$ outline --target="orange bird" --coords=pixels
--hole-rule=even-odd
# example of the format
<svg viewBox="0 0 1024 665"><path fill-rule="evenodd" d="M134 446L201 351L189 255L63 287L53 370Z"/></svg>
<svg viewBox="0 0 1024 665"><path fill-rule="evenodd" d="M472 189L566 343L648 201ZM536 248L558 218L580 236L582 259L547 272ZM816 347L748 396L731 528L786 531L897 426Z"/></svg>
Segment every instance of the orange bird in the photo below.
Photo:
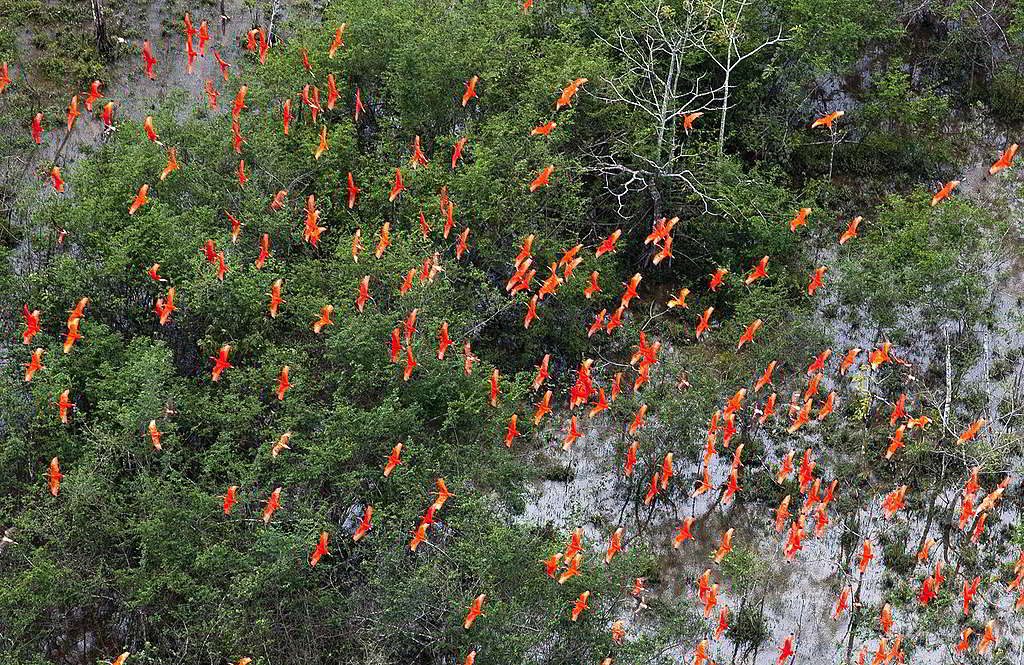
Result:
<svg viewBox="0 0 1024 665"><path fill-rule="evenodd" d="M456 250L456 256L458 260L461 260L463 253L468 250L468 237L470 230L467 226L458 236L458 240Z"/></svg>
<svg viewBox="0 0 1024 665"><path fill-rule="evenodd" d="M78 316L69 320L67 325L68 329L63 347L63 350L65 354L70 352L75 342L83 338L79 331L79 327L81 319Z"/></svg>
<svg viewBox="0 0 1024 665"><path fill-rule="evenodd" d="M668 308L680 307L687 308L690 306L684 301L691 291L687 288L681 288L678 294L672 297L667 303Z"/></svg>
<svg viewBox="0 0 1024 665"><path fill-rule="evenodd" d="M616 244L622 233L622 229L616 229L613 233L603 240L596 250L596 257L599 257L606 253L610 253L616 251Z"/></svg>
<svg viewBox="0 0 1024 665"><path fill-rule="evenodd" d="M722 285L724 276L730 271L724 268L718 268L714 273L710 274L711 279L709 283L709 288L713 291L717 291L718 286Z"/></svg>
<svg viewBox="0 0 1024 665"><path fill-rule="evenodd" d="M858 215L852 219L847 228L842 234L839 239L839 244L841 245L858 236L857 230L859 225L862 220L862 216Z"/></svg>
<svg viewBox="0 0 1024 665"><path fill-rule="evenodd" d="M479 76L474 75L466 82L466 89L462 97L461 104L464 108L468 103L471 98L479 98L475 88L479 80Z"/></svg>
<svg viewBox="0 0 1024 665"><path fill-rule="evenodd" d="M756 381L754 389L755 393L760 391L764 386L772 382L772 375L777 361L771 361L764 371L761 377Z"/></svg>
<svg viewBox="0 0 1024 665"><path fill-rule="evenodd" d="M862 546L862 552L859 563L858 568L860 574L863 575L866 570L869 563L874 557L872 543L870 539L864 539Z"/></svg>
<svg viewBox="0 0 1024 665"><path fill-rule="evenodd" d="M528 310L524 320L524 327L528 329L532 320L539 320L540 318L536 311L538 296L534 295L528 303Z"/></svg>
<svg viewBox="0 0 1024 665"><path fill-rule="evenodd" d="M156 79L153 69L153 65L158 61L152 56L150 42L147 40L143 42L142 53L144 59L146 75L151 79Z"/></svg>
<svg viewBox="0 0 1024 665"><path fill-rule="evenodd" d="M225 82L228 81L228 70L232 65L223 60L218 51L214 50L213 52L216 60L220 68Z"/></svg>
<svg viewBox="0 0 1024 665"><path fill-rule="evenodd" d="M549 121L542 125L537 126L531 131L531 135L542 135L547 136L557 125L557 123L553 121Z"/></svg>
<svg viewBox="0 0 1024 665"><path fill-rule="evenodd" d="M710 317L714 310L714 307L708 307L705 311L699 318L698 324L696 328L696 338L699 339L703 333L709 329L709 323Z"/></svg>
<svg viewBox="0 0 1024 665"><path fill-rule="evenodd" d="M31 382L32 379L35 372L44 369L41 360L44 353L44 348L38 348L31 354L31 361L23 366L26 368L24 378L24 382Z"/></svg>
<svg viewBox="0 0 1024 665"><path fill-rule="evenodd" d="M563 441L562 450L567 452L575 441L582 436L577 427L577 418L574 414L571 418L568 430Z"/></svg>
<svg viewBox="0 0 1024 665"><path fill-rule="evenodd" d="M986 419L978 419L971 424L966 431L963 432L958 438L958 443L964 443L972 439L977 435L981 428L986 423Z"/></svg>
<svg viewBox="0 0 1024 665"><path fill-rule="evenodd" d="M215 364L212 370L212 379L214 382L219 381L220 375L225 369L235 367L230 363L228 361L228 357L231 350L231 345L225 344L220 349L217 357L210 357L210 359L214 361Z"/></svg>
<svg viewBox="0 0 1024 665"><path fill-rule="evenodd" d="M757 319L748 325L739 340L737 346L738 351L744 344L748 342L752 343L757 330L762 326L762 319Z"/></svg>
<svg viewBox="0 0 1024 665"><path fill-rule="evenodd" d="M795 232L796 228L807 224L807 217L812 212L812 208L800 208L795 218L792 219L789 223L790 232Z"/></svg>
<svg viewBox="0 0 1024 665"><path fill-rule="evenodd" d="M955 187L959 185L961 181L957 180L953 180L946 183L932 198L929 204L934 207L941 201L949 196Z"/></svg>
<svg viewBox="0 0 1024 665"><path fill-rule="evenodd" d="M47 474L50 493L55 497L58 495L62 479L64 476L60 471L59 461L57 457L53 457L50 463Z"/></svg>
<svg viewBox="0 0 1024 665"><path fill-rule="evenodd" d="M590 591L585 591L580 594L579 598L575 601L571 616L572 621L577 621L581 613L588 608L587 601L590 595Z"/></svg>
<svg viewBox="0 0 1024 665"><path fill-rule="evenodd" d="M577 78L566 87L556 101L556 111L563 107L571 104L573 97L577 94L579 87L588 82L588 79L584 78Z"/></svg>
<svg viewBox="0 0 1024 665"><path fill-rule="evenodd" d="M809 376L817 372L823 371L825 363L832 353L832 349L826 349L818 354L807 368L806 373Z"/></svg>
<svg viewBox="0 0 1024 665"><path fill-rule="evenodd" d="M455 170L458 161L462 156L463 150L467 141L466 137L461 137L455 143L451 163L451 168Z"/></svg>
<svg viewBox="0 0 1024 665"><path fill-rule="evenodd" d="M237 243L243 224L233 215L225 210L225 213L231 224L231 232L230 232L233 243Z"/></svg>
<svg viewBox="0 0 1024 665"><path fill-rule="evenodd" d="M4 90L11 82L9 75L8 62L0 63L0 95Z"/></svg>
<svg viewBox="0 0 1024 665"><path fill-rule="evenodd" d="M366 112L366 109L362 102L361 97L361 91L358 87L357 90L355 104L354 119L358 124L360 112Z"/></svg>
<svg viewBox="0 0 1024 665"><path fill-rule="evenodd" d="M133 201L129 209L129 215L134 215L139 209L143 205L149 202L148 196L149 184L143 184L140 188L137 195Z"/></svg>
<svg viewBox="0 0 1024 665"><path fill-rule="evenodd" d="M64 192L64 181L62 180L59 167L55 166L51 170L50 175L55 192Z"/></svg>
<svg viewBox="0 0 1024 665"><path fill-rule="evenodd" d="M827 126L831 131L834 122L843 116L846 112L839 110L824 116L820 117L812 122L811 129L821 126Z"/></svg>
<svg viewBox="0 0 1024 665"><path fill-rule="evenodd" d="M680 547L687 539L695 539L691 532L691 530L694 520L693 516L684 519L683 525L678 528L678 531L673 541L673 547L676 548Z"/></svg>
<svg viewBox="0 0 1024 665"><path fill-rule="evenodd" d="M623 308L627 308L631 300L635 297L637 297L637 288L643 276L639 273L635 273L633 277L631 277L628 283L623 283L625 290L621 298L621 305Z"/></svg>
<svg viewBox="0 0 1024 665"><path fill-rule="evenodd" d="M238 485L228 486L226 494L222 497L223 501L223 511L225 515L231 514L233 506L236 502L236 494L238 489Z"/></svg>
<svg viewBox="0 0 1024 665"><path fill-rule="evenodd" d="M995 620L989 620L985 625L982 638L979 642L977 650L978 654L983 654L987 652L991 645L995 643L996 639L994 631L994 624Z"/></svg>
<svg viewBox="0 0 1024 665"><path fill-rule="evenodd" d="M375 249L375 257L379 259L387 247L391 245L390 236L390 222L385 222L378 232L379 241Z"/></svg>
<svg viewBox="0 0 1024 665"><path fill-rule="evenodd" d="M393 448L387 460L383 473L385 477L389 476L398 464L399 465L402 461L400 457L404 444L398 443Z"/></svg>
<svg viewBox="0 0 1024 665"><path fill-rule="evenodd" d="M71 100L67 113L67 128L68 132L71 132L73 126L80 113L78 109L78 96L74 95Z"/></svg>
<svg viewBox="0 0 1024 665"><path fill-rule="evenodd" d="M606 553L605 560L606 564L610 564L611 561L618 552L622 551L622 538L623 528L619 527L612 535Z"/></svg>
<svg viewBox="0 0 1024 665"><path fill-rule="evenodd" d="M755 281L766 276L766 266L769 259L769 256L764 256L752 270L750 274L744 280L745 284L749 285Z"/></svg>
<svg viewBox="0 0 1024 665"><path fill-rule="evenodd" d="M472 364L480 360L476 355L472 353L471 343L468 339L463 345L464 371L465 375L469 376L472 371Z"/></svg>
<svg viewBox="0 0 1024 665"><path fill-rule="evenodd" d="M147 434L142 435L144 436L148 435L151 439L151 443L156 450L162 450L161 439L163 433L158 430L155 419L152 419L149 423L147 429Z"/></svg>
<svg viewBox="0 0 1024 665"><path fill-rule="evenodd" d="M262 518L265 524L268 524L272 517L274 512L281 507L280 501L281 487L277 487L271 494L266 502L266 506L262 513Z"/></svg>
<svg viewBox="0 0 1024 665"><path fill-rule="evenodd" d="M539 424L544 415L552 411L550 404L552 396L552 391L548 390L540 402L535 405L535 410L534 421L535 425Z"/></svg>
<svg viewBox="0 0 1024 665"><path fill-rule="evenodd" d="M472 602L463 624L465 629L469 630L476 618L483 615L482 609L483 605L487 598L486 594L479 594Z"/></svg>
<svg viewBox="0 0 1024 665"><path fill-rule="evenodd" d="M270 295L269 311L272 318L277 318L279 305L284 302L281 297L282 279L279 278L273 282L270 293L266 295Z"/></svg>
<svg viewBox="0 0 1024 665"><path fill-rule="evenodd" d="M404 186L400 169L396 167L395 174L395 181L389 195L389 202L393 202L405 188Z"/></svg>
<svg viewBox="0 0 1024 665"><path fill-rule="evenodd" d="M624 471L624 477L631 477L633 473L633 468L636 462L637 444L636 442L632 442L627 450Z"/></svg>
<svg viewBox="0 0 1024 665"><path fill-rule="evenodd" d="M312 327L314 333L320 333L323 328L334 323L334 322L330 320L330 316L334 309L332 305L328 304L321 308L321 314L319 319L313 322Z"/></svg>
<svg viewBox="0 0 1024 665"><path fill-rule="evenodd" d="M808 295L813 295L817 289L823 286L823 277L827 269L825 266L820 266L812 273L810 281L807 288Z"/></svg>
<svg viewBox="0 0 1024 665"><path fill-rule="evenodd" d="M27 304L23 306L23 317L26 325L26 329L23 333L23 343L28 345L34 335L40 332L40 310L29 311Z"/></svg>
<svg viewBox="0 0 1024 665"><path fill-rule="evenodd" d="M166 166L161 173L160 180L163 181L174 171L180 168L176 158L176 149L171 146L168 150L168 161Z"/></svg>
<svg viewBox="0 0 1024 665"><path fill-rule="evenodd" d="M147 136L151 142L158 142L159 136L155 131L153 124L153 119L151 116L147 116L144 121L143 128Z"/></svg>
<svg viewBox="0 0 1024 665"><path fill-rule="evenodd" d="M437 354L438 360L443 360L448 347L453 343L448 334L448 322L443 322L440 328L439 335L439 345Z"/></svg>
<svg viewBox="0 0 1024 665"><path fill-rule="evenodd" d="M671 250L672 246L672 237L669 236L664 239L664 243L659 252L652 258L652 264L658 265L662 260L674 258Z"/></svg>
<svg viewBox="0 0 1024 665"><path fill-rule="evenodd" d="M543 169L531 183L529 187L530 192L535 192L540 187L549 184L549 178L554 172L555 168L552 164Z"/></svg>
<svg viewBox="0 0 1024 665"><path fill-rule="evenodd" d="M713 556L715 563L721 563L724 558L732 551L732 540L734 529L730 527L723 535L722 541L720 546Z"/></svg>
<svg viewBox="0 0 1024 665"><path fill-rule="evenodd" d="M276 393L279 400L283 400L284 398L285 392L293 386L289 381L289 366L284 365L280 373L278 379L278 387Z"/></svg>
<svg viewBox="0 0 1024 665"><path fill-rule="evenodd" d="M320 533L320 538L313 551L310 558L310 563L311 567L315 567L323 555L329 554L328 547L328 540L329 534L325 531Z"/></svg>
<svg viewBox="0 0 1024 665"><path fill-rule="evenodd" d="M90 86L90 91L84 103L86 109L91 112L93 109L93 103L98 99L102 98L103 96L100 90L102 83L98 80L94 80ZM0 74L0 80L1 82L4 74ZM2 91L2 86L0 86L0 91ZM6 68L3 72L6 73Z"/></svg>
<svg viewBox="0 0 1024 665"><path fill-rule="evenodd" d="M328 56L333 59L338 48L344 46L343 35L345 29L348 23L342 23L336 30L334 38L328 50Z"/></svg>
<svg viewBox="0 0 1024 665"><path fill-rule="evenodd" d="M353 541L357 542L363 538L369 531L372 528L371 523L373 511L372 506L367 505L365 509L359 525L356 531L353 535Z"/></svg>
<svg viewBox="0 0 1024 665"><path fill-rule="evenodd" d="M900 448L904 447L904 438L905 426L901 424L889 439L890 443L885 454L885 459L890 459L895 452Z"/></svg>
<svg viewBox="0 0 1024 665"><path fill-rule="evenodd" d="M1018 144L1014 143L1007 148L1001 155L999 159L989 168L989 175L993 175L1003 169L1009 168L1014 157L1018 149ZM2 86L0 86L0 90L2 90Z"/></svg>
<svg viewBox="0 0 1024 665"><path fill-rule="evenodd" d="M878 368L882 364L890 361L889 352L891 346L891 342L884 342L880 348L870 351L869 361L873 370Z"/></svg>
<svg viewBox="0 0 1024 665"><path fill-rule="evenodd" d="M693 113L685 114L683 117L683 123L684 129L687 134L691 131L693 127L692 125L693 121L703 116L705 114L702 112L695 112Z"/></svg>
<svg viewBox="0 0 1024 665"><path fill-rule="evenodd" d="M589 284L584 289L584 296L589 299L596 293L602 291L598 284L598 277L599 275L598 271L592 271Z"/></svg>
<svg viewBox="0 0 1024 665"><path fill-rule="evenodd" d="M349 210L353 208L356 202L357 197L361 189L355 185L352 173L348 172L347 180L348 206Z"/></svg>
<svg viewBox="0 0 1024 665"><path fill-rule="evenodd" d="M783 644L779 650L779 655L777 659L777 665L783 665L789 658L795 654L794 647L793 649L794 634L790 633L784 640Z"/></svg>

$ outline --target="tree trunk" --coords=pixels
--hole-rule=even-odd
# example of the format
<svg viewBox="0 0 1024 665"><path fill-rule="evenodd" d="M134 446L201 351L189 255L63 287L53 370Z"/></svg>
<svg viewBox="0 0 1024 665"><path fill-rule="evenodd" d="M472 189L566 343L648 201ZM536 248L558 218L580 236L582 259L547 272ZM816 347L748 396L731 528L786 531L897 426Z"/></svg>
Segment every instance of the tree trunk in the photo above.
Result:
<svg viewBox="0 0 1024 665"><path fill-rule="evenodd" d="M99 53L105 57L109 56L112 50L110 41L106 31L105 21L103 17L102 8L100 4L100 0L91 0L92 10L94 19L96 46Z"/></svg>
<svg viewBox="0 0 1024 665"><path fill-rule="evenodd" d="M721 112L718 142L719 157L724 154L724 143L725 137L726 119L730 89L730 77L732 66L732 56L733 36L730 35L727 45L727 54L726 63Z"/></svg>

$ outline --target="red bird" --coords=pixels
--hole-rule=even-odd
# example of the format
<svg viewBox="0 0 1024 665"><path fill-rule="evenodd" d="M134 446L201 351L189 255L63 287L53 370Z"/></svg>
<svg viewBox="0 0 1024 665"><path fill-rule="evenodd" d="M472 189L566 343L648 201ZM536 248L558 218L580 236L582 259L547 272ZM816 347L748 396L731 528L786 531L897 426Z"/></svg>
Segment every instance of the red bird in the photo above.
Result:
<svg viewBox="0 0 1024 665"><path fill-rule="evenodd" d="M235 367L230 363L228 361L228 357L231 350L231 345L225 344L220 349L217 357L210 357L210 359L214 361L215 364L212 370L212 380L215 382L219 380L221 374L225 369Z"/></svg>
<svg viewBox="0 0 1024 665"><path fill-rule="evenodd" d="M281 487L277 487L271 494L266 502L266 506L262 513L262 518L265 524L268 524L272 517L274 512L281 507L280 501Z"/></svg>
<svg viewBox="0 0 1024 665"><path fill-rule="evenodd" d="M808 215L812 212L812 208L800 208L795 218L790 221L789 226L791 232L794 232L798 226L806 225Z"/></svg>
<svg viewBox="0 0 1024 665"><path fill-rule="evenodd" d="M483 605L487 598L486 594L480 594L473 600L463 624L465 629L469 630L476 618L483 615L482 609Z"/></svg>
<svg viewBox="0 0 1024 665"><path fill-rule="evenodd" d="M708 330L710 326L709 323L710 317L714 310L714 307L708 307L705 311L699 318L698 324L696 328L696 338L699 339L704 332Z"/></svg>
<svg viewBox="0 0 1024 665"><path fill-rule="evenodd" d="M813 295L817 289L823 286L823 276L827 269L825 266L820 266L812 273L810 281L807 288L808 295Z"/></svg>
<svg viewBox="0 0 1024 665"><path fill-rule="evenodd" d="M313 551L310 558L310 563L311 567L315 567L323 555L329 554L328 547L328 540L329 534L325 531L320 533L320 538Z"/></svg>
<svg viewBox="0 0 1024 665"><path fill-rule="evenodd" d="M33 140L38 146L41 142L43 131L42 123L43 119L43 113L37 113L34 117L32 122L31 133Z"/></svg>
<svg viewBox="0 0 1024 665"><path fill-rule="evenodd" d="M710 275L711 279L709 283L709 288L713 291L717 291L718 286L722 285L724 276L730 271L724 268L718 268L715 272Z"/></svg>
<svg viewBox="0 0 1024 665"><path fill-rule="evenodd" d="M745 284L749 285L755 281L766 276L766 266L769 259L769 256L764 256L744 280Z"/></svg>
<svg viewBox="0 0 1024 665"><path fill-rule="evenodd" d="M841 245L858 236L857 230L859 225L863 218L858 215L852 219L847 228L839 238L839 244Z"/></svg>
<svg viewBox="0 0 1024 665"><path fill-rule="evenodd" d="M283 400L286 391L294 385L289 382L289 365L284 365L280 373L278 379L278 387L276 393L279 400Z"/></svg>
<svg viewBox="0 0 1024 665"><path fill-rule="evenodd" d="M230 515L232 511L233 506L236 502L236 494L238 489L238 485L228 486L226 494L222 497L223 501L223 513L226 515Z"/></svg>
<svg viewBox="0 0 1024 665"><path fill-rule="evenodd" d="M555 167L551 165L545 167L531 183L529 187L530 192L535 192L540 187L549 184L549 178L554 173Z"/></svg>
<svg viewBox="0 0 1024 665"><path fill-rule="evenodd" d="M404 186L400 169L396 167L395 174L395 181L389 195L389 202L393 202L405 188Z"/></svg>
<svg viewBox="0 0 1024 665"><path fill-rule="evenodd" d="M549 121L542 125L536 127L531 131L531 135L539 135L548 136L553 129L557 127L557 123L553 121Z"/></svg>
<svg viewBox="0 0 1024 665"><path fill-rule="evenodd" d="M584 78L577 78L566 87L556 101L556 111L563 107L571 104L573 98L577 93L580 86L588 82L588 79Z"/></svg>
<svg viewBox="0 0 1024 665"><path fill-rule="evenodd" d="M932 198L930 202L930 206L935 206L944 199L948 197L954 189L962 182L958 180L952 180L945 184Z"/></svg>
<svg viewBox="0 0 1024 665"><path fill-rule="evenodd" d="M156 77L153 71L153 65L158 61L152 56L150 42L147 40L143 42L142 53L144 59L146 75L151 79L155 79Z"/></svg>
<svg viewBox="0 0 1024 665"><path fill-rule="evenodd" d="M833 123L845 114L843 110L839 110L818 118L812 123L811 127L812 129L820 126L826 126L831 130L833 127Z"/></svg>
<svg viewBox="0 0 1024 665"><path fill-rule="evenodd" d="M466 89L462 97L461 104L464 108L468 103L471 98L479 98L475 88L479 80L479 76L474 75L466 82Z"/></svg>
<svg viewBox="0 0 1024 665"><path fill-rule="evenodd" d="M596 257L599 257L606 253L610 253L616 251L616 244L622 233L622 229L616 229L613 233L603 240L596 250Z"/></svg>
<svg viewBox="0 0 1024 665"><path fill-rule="evenodd" d="M777 665L783 665L789 658L795 654L794 647L793 649L794 634L790 633L784 640L783 644L779 650L779 655L777 659Z"/></svg>
<svg viewBox="0 0 1024 665"><path fill-rule="evenodd" d="M26 368L24 378L24 382L31 382L32 379L35 372L40 370L45 369L41 361L44 351L42 348L38 348L31 354L31 361L23 366Z"/></svg>
<svg viewBox="0 0 1024 665"><path fill-rule="evenodd" d="M403 446L403 444L398 443L393 448L387 460L383 473L386 478L392 473L396 466L402 462L400 458Z"/></svg>
<svg viewBox="0 0 1024 665"><path fill-rule="evenodd" d="M52 496L56 497L59 492L62 478L64 477L60 470L59 461L57 457L53 457L51 461L47 472L49 489Z"/></svg>
<svg viewBox="0 0 1024 665"><path fill-rule="evenodd" d="M371 523L373 511L372 506L367 505L365 509L359 525L356 531L353 535L353 541L357 542L363 538L369 531L372 528Z"/></svg>
<svg viewBox="0 0 1024 665"><path fill-rule="evenodd" d="M458 139L455 143L451 161L451 168L455 169L458 161L462 156L463 150L467 141L468 140L464 137Z"/></svg>
<svg viewBox="0 0 1024 665"><path fill-rule="evenodd" d="M989 168L989 175L993 175L1002 170L1011 166L1011 163L1018 149L1018 144L1014 143L1007 148L1001 155L999 159ZM2 90L2 85L0 85L0 90Z"/></svg>
<svg viewBox="0 0 1024 665"><path fill-rule="evenodd" d="M749 324L740 338L737 345L737 350L739 350L744 344L749 342L752 343L756 333L762 324L762 319L757 319Z"/></svg>

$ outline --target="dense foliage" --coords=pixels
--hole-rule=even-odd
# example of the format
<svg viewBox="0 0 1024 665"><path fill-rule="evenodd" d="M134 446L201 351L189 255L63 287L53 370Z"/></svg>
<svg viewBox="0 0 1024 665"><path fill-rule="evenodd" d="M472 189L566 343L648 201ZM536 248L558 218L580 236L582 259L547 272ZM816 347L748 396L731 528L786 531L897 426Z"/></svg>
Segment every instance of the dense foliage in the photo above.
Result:
<svg viewBox="0 0 1024 665"><path fill-rule="evenodd" d="M76 148L77 160L31 142L27 123L43 111L57 135L68 97L103 75L110 98L144 82L135 45L106 62L86 38L89 10L57 12L59 43L74 45L32 56L13 22L32 34L44 12L37 2L0 1L0 61L10 58L18 75L0 97L0 154L10 158L0 193L0 530L11 527L16 546L0 549L0 651L11 662L93 662L133 652L132 663L461 663L472 649L483 662L596 663L613 655L621 663L667 662L693 646L708 624L688 597L690 582L675 581L643 500L651 474L671 450L680 464L679 478L658 500L678 517L688 511L708 414L778 359L780 412L814 352L851 341L960 340L953 362L970 368L971 332L995 316L986 297L994 240L1014 234L999 211L984 210L964 198L929 207L934 182L955 176L960 154L983 131L978 116L1019 123L1024 14L1011 8L974 18L961 2L536 2L528 12L511 0L333 0L321 12L300 3L283 16L258 6L263 27L277 19L265 63L241 48L247 29L214 41L235 61L226 84L208 55L204 77L212 77L223 97L215 112L194 93L163 95L161 90L118 108L116 128ZM898 480L916 485L929 522L948 463L931 445L977 415L966 386L940 418L944 371L927 372L914 401L945 427L916 437L900 470L857 454L884 445L889 402L906 387L896 368L869 387L840 386L844 423L814 435L830 477L849 479L849 532L857 530L856 502ZM577 520L602 535L588 546L583 575L557 585L540 562L562 549L569 535L528 505L534 485L572 478L577 460L605 447L618 471L628 441L638 441L638 463L632 478L615 474L620 523L581 513ZM772 483L773 465L791 447L782 424L759 426L751 406L738 439L745 444L750 476L741 503L757 513L738 526L752 535L789 488ZM745 658L769 638L763 600L772 586L765 565L749 540L726 559L724 574L740 599L730 635ZM585 434L569 455L558 450L568 425L565 397L583 359L594 359L597 385L623 370L625 391L607 412L589 420L577 410ZM527 330L522 320L532 293L508 294L511 262L530 233L537 287L568 248L580 244L582 261ZM608 627L637 603L629 592L636 578L687 593L649 599L657 618L613 642ZM182 68L180 22L160 15L170 34L151 34L114 5L111 32L170 45L161 73ZM642 272L640 296L616 331L587 336L595 312L617 308L624 282ZM535 427L531 384L543 355L550 354L554 417ZM651 383L635 392L630 355L640 342L657 338L665 345ZM653 220L678 215L672 259L657 263L645 241ZM453 494L416 553L407 547L443 477ZM404 381L389 342L413 310L417 321L408 345L418 364ZM680 50L650 59L648 77L679 87L650 98L643 44L679 34ZM330 72L342 98L315 121L297 93L316 84L324 101ZM62 353L67 313L82 297L84 339ZM971 456L1004 468L1018 442L970 447ZM701 569L726 516L702 515ZM233 150L229 107L241 86L247 86L239 127L245 145ZM303 238L304 206L312 202L326 231L313 245ZM31 347L21 344L23 305L43 313ZM603 563L606 538L621 525L627 534L625 552ZM809 129L810 119L837 108L848 110L836 130ZM68 186L61 196L40 182L59 158ZM567 82L586 77L572 105L554 112L554 101ZM232 367L216 383L209 373L221 346L230 343ZM46 464L59 457L65 478L57 497L46 486ZM866 217L859 239L837 246L836 239L855 213ZM1006 553L961 544L979 570ZM625 437L625 424L646 403L654 425ZM322 530L331 533L330 553L314 568L308 556ZM177 309L164 326L152 310L175 287ZM487 594L485 608L472 631L461 624L474 597ZM30 382L22 381L31 348L44 348L43 367ZM373 505L373 530L354 544L351 537L366 506ZM714 306L713 332L695 340L696 314ZM212 239L229 270L220 278L201 248ZM279 317L268 316L268 292L279 278L284 300ZM756 341L739 351L735 342L754 319L764 321ZM453 233L442 238L444 189L455 205ZM74 406L68 426L57 417L56 399L69 389ZM276 487L283 508L265 525L261 510ZM811 297L809 274L827 264L824 293ZM529 192L528 184L547 165L556 166L550 185ZM769 255L769 278L743 283L752 266ZM693 291L689 309L665 309L681 286ZM593 249L617 228L618 250L597 258ZM572 622L572 601L591 591L591 609ZM454 346L436 358L440 325L447 323ZM389 477L380 472L397 442L403 461ZM128 214L141 183L150 184L149 199L133 216ZM497 369L502 385L496 407L488 403L491 372ZM392 244L374 257L379 228L390 224ZM336 26L345 23L345 47L327 57ZM682 131L680 112L703 110L692 131ZM221 511L221 494L238 485L238 506ZM172 145L182 168L159 179ZM463 372L463 342L480 358L471 373ZM729 268L720 291L708 291L708 274ZM479 76L478 98L461 103L467 80ZM791 232L789 220L810 207L810 225ZM585 298L582 287L597 270L602 292ZM296 116L286 136L280 119L285 98ZM333 320L320 334L311 329L326 304ZM151 115L161 144L147 140L141 118ZM521 436L503 446L507 423L515 414ZM371 299L361 312L358 285L367 275ZM290 431L290 449L271 457L270 447ZM453 144L467 138L463 160L452 168ZM420 277L424 261L438 259L436 279ZM151 447L147 425L163 431L162 450ZM353 261L352 237L360 229L366 250ZM275 395L283 365L295 387ZM409 159L420 144L429 163L413 169ZM388 201L397 168L407 190ZM270 257L256 268L264 233L270 237ZM558 122L548 137L529 131L551 119ZM214 7L179 8L213 21ZM347 174L362 190L348 206ZM469 229L467 251L457 257L458 234ZM836 342L837 316L852 322ZM286 189L285 206L274 210L272 196ZM324 126L328 149L313 158ZM146 276L159 262L165 283ZM357 90L367 110L354 119ZM985 46L998 27L1005 43ZM244 225L236 242L229 215Z"/></svg>

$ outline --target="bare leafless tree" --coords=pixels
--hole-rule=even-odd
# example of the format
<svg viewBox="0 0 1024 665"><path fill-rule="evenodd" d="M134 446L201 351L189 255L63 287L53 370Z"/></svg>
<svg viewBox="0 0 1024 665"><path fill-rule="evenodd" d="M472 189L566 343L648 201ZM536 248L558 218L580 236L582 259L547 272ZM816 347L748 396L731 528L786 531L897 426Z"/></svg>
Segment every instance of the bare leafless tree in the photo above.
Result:
<svg viewBox="0 0 1024 665"><path fill-rule="evenodd" d="M595 96L641 118L644 125L639 133L614 135L592 149L590 171L605 179L607 191L617 199L620 216L629 197L647 191L653 202L655 218L662 216L663 198L662 187L680 185L697 197L707 211L715 201L703 185L702 173L708 165L706 156L685 140L684 117L690 114L720 111L719 155L724 147L724 130L732 73L746 60L768 46L785 41L780 29L769 36L752 40L743 32L744 12L751 0L689 0L682 9L675 9L659 0L644 0L626 8L627 19L611 38L598 36L621 66L616 73L605 78Z"/></svg>

